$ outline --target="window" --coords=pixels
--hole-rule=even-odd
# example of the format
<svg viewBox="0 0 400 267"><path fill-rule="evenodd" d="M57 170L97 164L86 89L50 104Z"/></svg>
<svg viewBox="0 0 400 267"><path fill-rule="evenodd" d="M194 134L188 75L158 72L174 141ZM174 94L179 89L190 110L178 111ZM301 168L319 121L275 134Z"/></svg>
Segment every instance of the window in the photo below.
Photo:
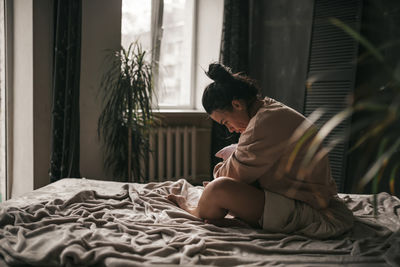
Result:
<svg viewBox="0 0 400 267"><path fill-rule="evenodd" d="M140 0L122 0L122 13L121 42L124 47L128 47L130 43L137 40L141 43L143 48L152 52L151 55L155 62L159 62L158 67L155 71L155 81L158 104L159 108L169 108L192 109L195 107L194 78L195 33L196 5L196 0L162 0L158 1Z"/></svg>

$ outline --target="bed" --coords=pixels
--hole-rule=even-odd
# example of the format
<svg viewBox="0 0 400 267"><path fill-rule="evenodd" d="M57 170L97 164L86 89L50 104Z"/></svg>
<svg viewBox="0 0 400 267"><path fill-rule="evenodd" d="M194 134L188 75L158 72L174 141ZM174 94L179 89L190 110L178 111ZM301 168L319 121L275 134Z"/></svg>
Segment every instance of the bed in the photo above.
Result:
<svg viewBox="0 0 400 267"><path fill-rule="evenodd" d="M195 205L204 187L192 185L185 180L171 181L143 184L114 182L85 179L66 178L31 192L21 197L9 200L0 204L0 266L93 266L196 265L223 265L227 266L248 265L334 266L339 265L364 266L400 266L400 199L384 192L377 195L377 205L378 216L373 217L372 195L339 194L357 218L353 230L338 238L325 240L312 239L304 236L271 233L246 227L220 227L205 223L180 209L164 197L170 193L186 195L190 204Z"/></svg>

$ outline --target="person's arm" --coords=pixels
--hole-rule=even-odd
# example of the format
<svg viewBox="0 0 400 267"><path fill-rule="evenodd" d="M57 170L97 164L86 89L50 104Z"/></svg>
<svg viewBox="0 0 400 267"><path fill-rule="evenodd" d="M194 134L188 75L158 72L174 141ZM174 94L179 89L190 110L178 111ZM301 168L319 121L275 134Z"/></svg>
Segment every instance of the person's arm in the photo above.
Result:
<svg viewBox="0 0 400 267"><path fill-rule="evenodd" d="M213 173L215 173L215 171L219 169L220 165L221 167L224 161L225 162L234 152L237 148L238 144L236 143L237 144L232 144L223 148L216 153L215 156L220 158L223 159L223 162L218 162L214 168L214 172ZM216 178L214 175L214 179Z"/></svg>
<svg viewBox="0 0 400 267"><path fill-rule="evenodd" d="M225 147L219 150L215 155L215 156L220 158L224 160L224 161L228 159L234 152L237 148L237 145L239 144L232 144L230 145Z"/></svg>
<svg viewBox="0 0 400 267"><path fill-rule="evenodd" d="M250 183L254 182L262 176L269 169L270 169L277 159L281 149L273 146L268 147L264 144L265 140L255 140L251 143L244 143L238 146L238 148L227 160L217 164L214 169L214 178L222 177L223 176L232 178L246 183Z"/></svg>
<svg viewBox="0 0 400 267"><path fill-rule="evenodd" d="M287 149L288 141L297 125L287 113L283 110L276 110L271 112L258 121L255 121L254 125L249 125L245 132L241 136L238 146L234 153L225 161L217 164L214 169L214 178L225 176L250 184L256 181L272 167L281 156L283 152Z"/></svg>

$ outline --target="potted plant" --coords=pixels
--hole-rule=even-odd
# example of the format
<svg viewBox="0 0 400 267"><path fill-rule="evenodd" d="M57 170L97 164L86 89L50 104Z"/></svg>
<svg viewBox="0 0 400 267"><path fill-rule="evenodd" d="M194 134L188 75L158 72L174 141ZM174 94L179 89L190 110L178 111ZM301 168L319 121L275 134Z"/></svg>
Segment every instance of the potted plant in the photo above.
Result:
<svg viewBox="0 0 400 267"><path fill-rule="evenodd" d="M112 172L113 176L121 181L136 182L140 181L144 174L141 168L141 162L145 162L149 151L149 130L155 121L152 111L153 95L152 64L147 60L145 51L138 42L134 42L126 49L122 47L118 51L113 51L106 58L107 68L102 78L100 89L103 107L101 114L98 120L98 135L101 142L104 153L103 159L105 169Z"/></svg>
<svg viewBox="0 0 400 267"><path fill-rule="evenodd" d="M392 194L399 195L400 155L400 78L398 65L393 68L393 62L389 62L388 57L385 53L387 49L394 49L399 46L398 41L389 40L389 42L377 47L363 36L339 20L332 18L331 22L343 30L358 41L365 51L357 60L360 65L368 60L368 70L373 70L373 74L356 91L352 97L353 101L347 108L336 114L327 122L321 128L315 136L305 157L300 171L305 172L316 163L318 158L332 149L346 137L341 136L330 142L324 151L318 153L318 148L331 131L347 118L352 118L352 128L349 136L351 147L349 153L352 160L352 176L355 180L353 190L357 193L370 193L374 194L373 205L376 213L376 194L381 190L388 191ZM299 144L301 145L312 136L312 129L299 129L299 136L302 135ZM319 119L324 110L319 108L312 116L314 121ZM296 156L297 150L292 156ZM368 186L368 190L364 189Z"/></svg>

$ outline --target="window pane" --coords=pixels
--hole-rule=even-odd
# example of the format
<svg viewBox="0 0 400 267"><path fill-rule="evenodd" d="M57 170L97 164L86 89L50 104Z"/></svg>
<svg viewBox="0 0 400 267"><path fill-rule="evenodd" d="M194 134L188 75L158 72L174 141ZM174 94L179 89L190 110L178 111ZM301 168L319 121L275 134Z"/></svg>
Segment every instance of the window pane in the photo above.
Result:
<svg viewBox="0 0 400 267"><path fill-rule="evenodd" d="M162 34L159 63L158 81L156 90L159 107L163 108L190 107L192 106L192 90L191 86L192 72L192 67L193 17L194 0L164 0L162 28ZM151 51L151 0L122 0L122 45L126 47L133 41L139 39L142 44L144 49Z"/></svg>
<svg viewBox="0 0 400 267"><path fill-rule="evenodd" d="M150 51L151 49L151 0L122 0L122 13L121 36L121 42L123 47L128 48L129 44L133 42L138 40L142 45L143 49Z"/></svg>
<svg viewBox="0 0 400 267"><path fill-rule="evenodd" d="M163 30L163 36L161 44L160 61L160 67L159 72L160 78L159 83L159 106L179 106L190 105L190 88L183 88L183 79L188 78L183 76L184 56L184 40L185 18L185 0L165 0L164 3Z"/></svg>

